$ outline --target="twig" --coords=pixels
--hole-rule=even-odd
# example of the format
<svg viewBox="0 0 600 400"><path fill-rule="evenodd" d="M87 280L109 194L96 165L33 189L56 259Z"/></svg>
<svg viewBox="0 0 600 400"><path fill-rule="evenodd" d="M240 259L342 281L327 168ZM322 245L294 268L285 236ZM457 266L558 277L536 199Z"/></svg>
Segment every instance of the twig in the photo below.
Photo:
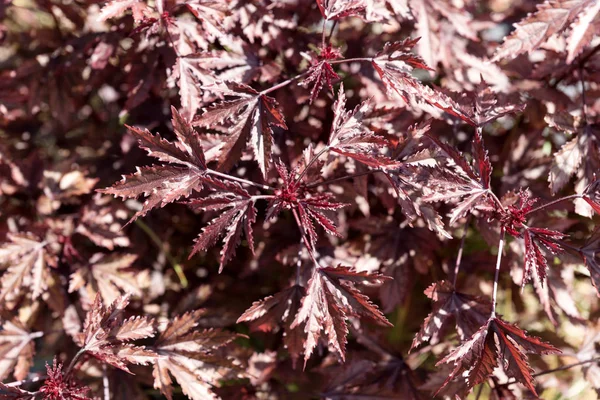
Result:
<svg viewBox="0 0 600 400"><path fill-rule="evenodd" d="M484 384L482 384L484 383L480 384L475 400L479 400L479 399L481 395L483 390Z"/></svg>
<svg viewBox="0 0 600 400"><path fill-rule="evenodd" d="M86 352L86 348L81 348L76 354L71 361L69 365L65 371L64 376L67 377L70 375L77 362L82 355Z"/></svg>
<svg viewBox="0 0 600 400"><path fill-rule="evenodd" d="M296 267L296 274L295 281L295 285L299 285L300 283L300 275L302 263L302 248L303 240L301 239L300 243L300 247L298 253L298 259Z"/></svg>
<svg viewBox="0 0 600 400"><path fill-rule="evenodd" d="M20 386L24 384L36 383L47 378L47 375L39 375L31 378L21 380L8 383L5 384L5 386L14 387Z"/></svg>
<svg viewBox="0 0 600 400"><path fill-rule="evenodd" d="M339 21L335 20L332 25L327 41L330 45L331 41L331 39L333 35L333 34L338 22Z"/></svg>
<svg viewBox="0 0 600 400"><path fill-rule="evenodd" d="M598 44L588 52L588 54L581 58L578 63L577 66L579 67L583 67L588 60L596 53L600 50L600 44ZM569 68L569 69L559 76L551 86L553 88L557 87L559 83L563 80L572 72L572 68Z"/></svg>
<svg viewBox="0 0 600 400"><path fill-rule="evenodd" d="M497 295L499 276L500 269L505 236L505 232L504 228L501 228L501 235L498 247L498 253L495 271L493 291L492 302L492 313L490 318L495 318L496 316Z"/></svg>
<svg viewBox="0 0 600 400"><path fill-rule="evenodd" d="M259 188L265 190L275 190L274 188L268 185L260 184L246 179L240 178L223 173L211 169L207 169L206 172L207 174L217 176L221 178L226 179L238 182L247 185Z"/></svg>
<svg viewBox="0 0 600 400"><path fill-rule="evenodd" d="M581 198L582 196L579 194L574 194L572 195L560 198L542 205L535 208L527 212L526 215L536 212L548 207L559 203L565 201L573 199Z"/></svg>
<svg viewBox="0 0 600 400"><path fill-rule="evenodd" d="M163 253L168 261L171 265L178 277L183 288L188 287L188 281L184 273L181 265L173 256L155 232L146 224L140 219L136 219L135 224L142 229L155 244Z"/></svg>
<svg viewBox="0 0 600 400"><path fill-rule="evenodd" d="M488 189L487 193L491 196L495 203L500 207L502 211L505 211L505 208L500 200L496 195L494 192L489 189Z"/></svg>
<svg viewBox="0 0 600 400"><path fill-rule="evenodd" d="M299 183L311 166L317 161L319 157L330 149L329 146L326 146L314 156L313 157L306 166L297 179Z"/></svg>
<svg viewBox="0 0 600 400"><path fill-rule="evenodd" d="M460 245L455 264L453 282L453 287L456 287L456 284L457 278L461 263L464 247L466 237L471 218L471 217L470 213L465 224L464 231L462 236Z"/></svg>
<svg viewBox="0 0 600 400"><path fill-rule="evenodd" d="M392 358L392 355L380 345L373 340L369 337L365 335L357 329L351 324L349 324L350 332L356 337L357 341L370 350L374 352L379 354L384 360L388 360Z"/></svg>
<svg viewBox="0 0 600 400"><path fill-rule="evenodd" d="M278 89L284 87L297 80L301 79L305 76L308 75L308 71L306 71L302 73L286 80L276 85L264 90L259 93L259 95L265 95Z"/></svg>
<svg viewBox="0 0 600 400"><path fill-rule="evenodd" d="M311 188L323 185L325 185L344 180L363 176L378 172L381 172L381 170L372 169L367 171L366 171L341 177L331 179L320 182L316 182L306 185L306 188Z"/></svg>
<svg viewBox="0 0 600 400"><path fill-rule="evenodd" d="M596 362L600 362L600 357L595 357L590 359L571 364L569 364L559 367L547 370L532 374L532 377L537 377L549 374L560 371L567 370L571 368L591 363ZM517 380L510 380L500 384L497 386L508 386L518 382Z"/></svg>
<svg viewBox="0 0 600 400"><path fill-rule="evenodd" d="M362 57L358 57L356 58L343 59L337 60L332 60L327 62L332 65L337 64L355 62L372 62L374 58Z"/></svg>

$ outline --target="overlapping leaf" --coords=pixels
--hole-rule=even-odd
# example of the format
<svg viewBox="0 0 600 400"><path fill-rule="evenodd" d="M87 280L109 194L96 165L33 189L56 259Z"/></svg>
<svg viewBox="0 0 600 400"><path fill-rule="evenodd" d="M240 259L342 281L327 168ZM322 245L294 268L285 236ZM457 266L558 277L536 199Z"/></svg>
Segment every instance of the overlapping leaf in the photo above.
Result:
<svg viewBox="0 0 600 400"><path fill-rule="evenodd" d="M367 3L363 0L317 0L317 4L322 15L327 20L338 20L345 17L360 15L365 9Z"/></svg>
<svg viewBox="0 0 600 400"><path fill-rule="evenodd" d="M251 250L254 253L254 245L252 225L256 220L256 211L253 197L237 183L207 180L213 188L218 189L214 193L200 199L194 199L189 203L193 209L221 213L205 227L197 238L190 254L190 259L197 251L206 250L214 245L220 237L224 236L220 260L220 267L219 272L221 272L224 266L233 256L236 248L241 241L242 231L245 235Z"/></svg>
<svg viewBox="0 0 600 400"><path fill-rule="evenodd" d="M553 255L563 251L561 244L557 241L565 237L566 235L556 231L542 228L526 228L523 234L525 249L525 265L524 270L523 285L531 279L536 279L542 286L546 277L546 270L548 267L546 257L539 246L541 245L551 252Z"/></svg>
<svg viewBox="0 0 600 400"><path fill-rule="evenodd" d="M454 164L454 170L446 169L442 170L436 169L433 173L433 178L430 183L435 188L423 197L425 201L447 201L458 198L464 198L454 209L451 214L450 224L454 223L476 207L489 201L489 193L492 168L487 152L484 147L481 130L477 129L472 143L473 153L473 166L466 160L461 153L451 146L442 142L432 135L427 135L446 155Z"/></svg>
<svg viewBox="0 0 600 400"><path fill-rule="evenodd" d="M0 329L0 380L6 379L12 373L16 380L20 380L25 379L33 362L33 358L35 351L35 344L32 339L41 336L41 333L31 334L21 322L17 320L11 321L4 321Z"/></svg>
<svg viewBox="0 0 600 400"><path fill-rule="evenodd" d="M280 326L285 329L284 336L284 344L290 354L294 365L302 351L304 324L300 324L291 329L291 325L296 316L301 304L301 300L305 294L305 289L297 284L289 288L256 302L238 318L237 323L244 322L248 322L253 329L264 331L270 331Z"/></svg>
<svg viewBox="0 0 600 400"><path fill-rule="evenodd" d="M484 325L464 343L449 354L437 364L453 363L454 369L443 384L440 390L458 376L464 377L469 389L485 381L492 373L495 368L501 365L508 376L523 384L536 395L532 373L525 353L548 354L561 352L551 345L543 342L537 338L529 336L521 329L498 318L490 318L488 322Z"/></svg>
<svg viewBox="0 0 600 400"><path fill-rule="evenodd" d="M314 55L311 59L311 65L307 73L307 77L301 82L299 84L305 87L312 85L310 100L310 104L316 99L323 86L327 85L331 92L333 92L332 81L339 78L329 61L334 60L341 57L339 50L332 48L330 44L329 46L319 49L319 56Z"/></svg>
<svg viewBox="0 0 600 400"><path fill-rule="evenodd" d="M193 191L202 189L202 180L207 167L199 135L179 113L172 107L173 119L173 126L179 142L176 144L161 138L158 134L154 135L148 131L133 127L128 127L130 131L136 138L142 148L146 150L148 154L168 164L138 168L138 172L123 177L121 181L108 188L99 191L124 198L136 198L143 195L147 198L142 208L132 217L131 222L157 206L162 207L182 197L188 197Z"/></svg>
<svg viewBox="0 0 600 400"><path fill-rule="evenodd" d="M130 373L127 365L129 363L145 365L154 361L156 357L155 353L143 346L136 346L127 342L154 336L155 332L155 321L147 317L132 317L125 319L124 310L129 303L129 295L120 296L108 306L104 305L98 293L91 308L87 313L82 332L75 336L76 343L81 347L81 351L91 355L103 362Z"/></svg>
<svg viewBox="0 0 600 400"><path fill-rule="evenodd" d="M142 21L149 12L149 8L144 0L112 0L102 7L98 20L103 21L112 18L123 16L126 11L131 10L136 21Z"/></svg>
<svg viewBox="0 0 600 400"><path fill-rule="evenodd" d="M411 49L416 45L418 39L412 40L406 39L403 41L390 43L386 43L384 47L372 60L372 64L390 93L395 92L399 95L406 101L412 100L416 102L425 103L429 104L461 119L470 124L474 125L474 122L467 116L460 112L459 107L452 99L441 92L424 85L412 76L411 73L414 68L429 69L421 58L411 53Z"/></svg>
<svg viewBox="0 0 600 400"><path fill-rule="evenodd" d="M525 103L520 103L515 99L511 99L501 93L495 93L485 80L480 75L480 81L476 86L473 92L462 93L460 97L454 96L460 110L461 114L467 116L476 126L481 127L497 119L506 115L521 112L525 107Z"/></svg>
<svg viewBox="0 0 600 400"><path fill-rule="evenodd" d="M331 201L332 195L328 193L312 193L305 189L296 169L290 171L281 163L276 164L279 175L283 182L281 187L276 193L274 199L269 202L269 210L266 218L274 217L284 209L290 209L297 214L301 231L305 235L314 250L318 236L312 221L316 222L324 228L326 232L333 235L340 236L334 223L326 214L326 212L339 210L347 205Z"/></svg>
<svg viewBox="0 0 600 400"><path fill-rule="evenodd" d="M11 242L3 244L0 248L0 263L7 267L1 278L0 301L4 303L12 301L21 296L26 289L29 289L30 296L34 300L40 297L48 288L51 272L49 266L55 266L57 261L56 257L48 251L47 247L48 243L42 239L31 233L21 233L19 234L9 234L8 238Z"/></svg>
<svg viewBox="0 0 600 400"><path fill-rule="evenodd" d="M228 15L230 0L217 1L213 0L178 0L179 3L183 3L197 19L201 22L208 39L213 39L222 36L225 30L223 24L224 20Z"/></svg>
<svg viewBox="0 0 600 400"><path fill-rule="evenodd" d="M106 256L99 254L95 254L90 260L89 264L80 266L70 277L69 292L73 292L79 290L84 287L89 298L95 298L96 293L100 293L104 302L108 304L113 302L116 298L125 293L129 293L138 297L142 295L142 291L141 284L145 278L143 273L138 272L130 268L138 256L131 254L117 254Z"/></svg>
<svg viewBox="0 0 600 400"><path fill-rule="evenodd" d="M233 365L229 360L218 357L212 354L213 350L226 345L236 338L236 334L214 329L200 331L196 329L203 311L197 310L176 317L167 324L158 337L154 347L157 356L154 366L153 374L154 378L154 387L171 400L173 396L171 375L175 378L186 395L193 400L218 399L211 388L222 378Z"/></svg>
<svg viewBox="0 0 600 400"><path fill-rule="evenodd" d="M592 235L588 239L584 245L580 250L584 258L585 264L590 273L591 280L599 296L600 296L600 264L598 254L600 251L600 229L596 229Z"/></svg>
<svg viewBox="0 0 600 400"><path fill-rule="evenodd" d="M305 362L309 359L320 338L324 336L331 347L344 361L348 330L346 323L347 317L363 317L385 326L392 326L377 307L363 294L356 288L354 284L378 284L389 278L382 275L356 271L347 267L337 266L339 267L316 267L308 284L307 292L302 300L302 304L291 326L292 329L304 323L307 336L304 346L304 354Z"/></svg>
<svg viewBox="0 0 600 400"><path fill-rule="evenodd" d="M529 52L538 48L548 40L552 35L560 33L566 29L575 21L568 39L568 49L569 53L567 62L571 62L585 44L591 41L591 35L586 32L591 28L591 23L599 11L597 2L593 0L548 0L537 6L538 10L525 18L515 25L515 30L505 38L503 44L499 47L494 56L493 61L513 58L523 53ZM578 19L579 13L583 13Z"/></svg>
<svg viewBox="0 0 600 400"><path fill-rule="evenodd" d="M475 296L462 293L456 291L452 284L446 281L441 281L433 284L425 290L425 294L434 302L433 306L433 310L427 317L423 323L420 330L414 339L411 348L413 349L425 342L429 342L433 345L440 343L446 333L452 322L455 322L460 338L465 340L473 335L481 326L485 324L491 312L491 303L486 299L480 296Z"/></svg>
<svg viewBox="0 0 600 400"><path fill-rule="evenodd" d="M271 162L271 150L273 143L273 127L287 129L283 115L276 100L261 93L246 85L227 82L225 84L227 88L223 93L237 98L233 100L220 102L208 108L198 117L194 121L195 125L210 128L220 125L227 121L231 122L227 129L229 133L224 140L224 145L219 160L220 167L226 170L231 169L239 160L247 142L249 142L257 162L264 177L266 177Z"/></svg>
<svg viewBox="0 0 600 400"><path fill-rule="evenodd" d="M337 99L333 107L334 111L334 118L328 143L329 148L335 152L352 158L371 167L377 168L385 166L391 167L397 164L380 153L381 148L389 143L383 138L378 136L364 125L363 119L370 108L370 105L368 101L362 103L353 110L346 110L346 98L343 85L342 83L339 90Z"/></svg>

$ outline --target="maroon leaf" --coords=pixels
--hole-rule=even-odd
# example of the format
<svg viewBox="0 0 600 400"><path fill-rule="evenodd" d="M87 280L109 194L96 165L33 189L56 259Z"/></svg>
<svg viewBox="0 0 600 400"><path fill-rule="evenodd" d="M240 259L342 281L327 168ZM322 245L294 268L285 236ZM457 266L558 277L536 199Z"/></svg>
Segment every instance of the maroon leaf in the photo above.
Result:
<svg viewBox="0 0 600 400"><path fill-rule="evenodd" d="M594 232L588 239L584 245L580 250L584 258L585 264L590 273L592 283L596 289L598 296L600 296L600 265L598 255L599 250L600 252L600 228L594 231Z"/></svg>
<svg viewBox="0 0 600 400"><path fill-rule="evenodd" d="M305 294L305 289L297 284L274 295L253 303L251 307L247 310L238 318L237 323L244 322L248 322L253 329L264 331L270 331L281 325L285 329L284 338L284 345L288 350L292 358L294 366L302 350L301 343L303 339L304 324L297 325L293 329L291 326L300 307L301 301Z"/></svg>
<svg viewBox="0 0 600 400"><path fill-rule="evenodd" d="M322 15L327 20L338 20L345 17L360 15L364 10L366 6L364 0L317 0L317 4Z"/></svg>
<svg viewBox="0 0 600 400"><path fill-rule="evenodd" d="M364 317L383 325L392 326L376 306L370 302L368 298L355 288L354 283L379 283L388 278L382 275L354 271L350 268L340 266L336 267L316 268L309 282L307 292L302 301L302 305L291 326L292 329L305 323L304 330L307 336L304 347L305 365L323 333L327 338L330 345L344 360L345 354L346 336L348 332L345 321L349 316Z"/></svg>
<svg viewBox="0 0 600 400"><path fill-rule="evenodd" d="M224 376L225 372L233 367L232 363L225 359L220 359L211 354L213 350L226 345L235 339L238 335L224 331L211 329L201 331L196 329L200 319L204 312L200 309L176 317L170 321L162 331L157 340L154 349L157 355L153 368L154 387L160 390L168 399L172 399L172 381L170 376L174 376L184 392L191 399L217 399L212 389L218 379Z"/></svg>
<svg viewBox="0 0 600 400"><path fill-rule="evenodd" d="M449 170L435 170L433 179L428 183L435 188L423 197L427 201L447 201L457 198L464 198L455 208L451 214L450 224L454 223L476 207L490 202L490 180L492 169L487 152L483 146L483 141L480 130L478 129L472 142L474 159L473 166L453 147L441 141L432 135L428 134L429 138L453 161L457 168L456 172Z"/></svg>
<svg viewBox="0 0 600 400"><path fill-rule="evenodd" d="M480 296L474 296L458 292L453 287L448 281L441 281L433 284L425 290L425 294L434 301L433 310L427 317L423 323L420 330L414 339L411 348L412 349L427 341L434 345L441 342L451 323L455 322L459 334L461 339L465 340L473 335L481 326L485 324L492 310L490 301Z"/></svg>
<svg viewBox="0 0 600 400"><path fill-rule="evenodd" d="M178 145L161 138L158 134L153 136L149 131L133 127L127 127L138 141L141 147L146 150L148 154L169 164L138 168L136 173L126 176L111 187L98 191L125 198L136 198L142 195L147 197L142 209L135 214L129 222L131 222L157 206L163 207L167 204L175 201L182 197L188 197L193 191L202 189L202 182L206 168L206 163L198 134L178 112L172 107L174 129L179 140Z"/></svg>
<svg viewBox="0 0 600 400"><path fill-rule="evenodd" d="M524 270L523 285L534 278L542 286L546 277L547 262L545 256L540 248L540 244L550 251L553 255L563 251L561 244L557 241L567 236L559 232L540 228L529 228L524 231L523 235L525 248L525 265Z"/></svg>
<svg viewBox="0 0 600 400"><path fill-rule="evenodd" d="M335 152L352 158L371 167L377 168L385 166L392 167L397 164L380 153L381 147L387 145L387 141L383 138L378 136L367 128L363 123L363 119L370 108L369 102L364 102L352 110L345 110L346 99L343 84L342 84L338 93L338 98L333 106L334 110L334 118L328 143L328 146Z"/></svg>
<svg viewBox="0 0 600 400"><path fill-rule="evenodd" d="M221 252L219 272L222 272L224 265L233 257L236 247L240 244L242 232L244 232L249 243L251 250L254 251L253 242L252 224L256 221L256 211L253 197L237 183L206 180L213 186L220 190L202 199L194 199L189 203L193 209L207 211L216 211L221 213L204 228L196 240L189 258L201 250L206 250L214 245L220 237L224 235L223 248Z"/></svg>
<svg viewBox="0 0 600 400"><path fill-rule="evenodd" d="M3 380L7 378L11 372L17 380L25 379L33 362L33 358L35 351L35 346L34 339L41 336L41 333L31 333L17 320L12 321L4 321L0 330L0 379Z"/></svg>
<svg viewBox="0 0 600 400"><path fill-rule="evenodd" d="M595 2L591 0L577 0L573 1L561 0L548 0L537 6L538 10L525 18L515 25L515 30L504 39L504 43L498 48L494 56L493 61L513 58L520 54L531 51L536 49L545 42L553 35L562 31L574 20L576 16L588 6ZM574 44L572 46L578 46Z"/></svg>
<svg viewBox="0 0 600 400"><path fill-rule="evenodd" d="M317 234L314 228L313 220L323 227L330 234L340 236L334 223L325 213L328 211L334 211L346 206L346 204L333 202L331 201L332 195L328 193L320 194L311 192L307 190L299 179L298 171L294 170L290 171L281 163L276 164L279 175L283 182L282 187L276 191L274 199L270 201L267 218L273 217L280 213L283 209L290 209L295 211L298 215L301 230L308 240L314 250L317 239Z"/></svg>
<svg viewBox="0 0 600 400"><path fill-rule="evenodd" d="M119 296L110 306L105 306L102 302L100 295L97 295L91 309L87 313L82 332L75 338L77 343L82 347L81 351L91 355L104 362L130 373L127 363L145 364L155 361L156 354L143 346L135 346L125 342L154 336L155 330L155 321L147 317L133 317L125 320L123 313L129 302L129 296Z"/></svg>
<svg viewBox="0 0 600 400"><path fill-rule="evenodd" d="M209 108L198 118L194 120L194 125L213 127L226 121L234 121L228 129L229 135L226 140L219 159L220 167L226 170L230 169L237 163L248 141L249 141L264 178L266 176L270 166L271 154L271 149L273 142L273 133L272 126L287 129L283 115L277 102L272 98L260 93L245 85L226 83L233 91L229 90L226 94L238 97L236 100L220 102Z"/></svg>
<svg viewBox="0 0 600 400"><path fill-rule="evenodd" d="M121 17L127 10L131 9L134 19L139 22L143 20L149 11L148 7L145 1L141 0L112 0L103 7L98 18L101 21L116 17Z"/></svg>
<svg viewBox="0 0 600 400"><path fill-rule="evenodd" d="M48 290L51 273L49 266L56 266L57 258L48 251L47 242L31 233L8 234L10 242L3 244L0 248L0 263L6 265L8 268L1 278L0 301L4 306L6 302L11 302L20 297L27 288L32 300L35 300Z"/></svg>
<svg viewBox="0 0 600 400"><path fill-rule="evenodd" d="M406 101L412 100L416 102L424 102L460 118L471 125L475 125L473 120L459 111L459 105L446 95L422 84L411 75L413 68L429 69L421 58L411 53L410 50L414 47L418 40L405 39L404 41L391 43L386 43L383 50L378 53L372 60L372 64L390 93L394 91Z"/></svg>
<svg viewBox="0 0 600 400"><path fill-rule="evenodd" d="M532 370L528 363L525 353L549 354L560 353L558 349L531 336L527 336L525 331L498 318L490 318L488 322L484 325L469 339L453 351L437 364L454 363L454 369L444 383L440 390L456 377L460 375L465 377L469 389L485 381L500 363L506 374L524 385L537 396L533 381Z"/></svg>
<svg viewBox="0 0 600 400"><path fill-rule="evenodd" d="M328 61L337 59L341 57L341 53L337 49L333 49L330 44L329 46L319 49L319 55L317 56L313 55L310 68L307 72L307 77L302 81L299 84L305 87L312 85L310 100L310 104L314 102L322 88L326 84L332 93L333 92L332 81L340 78Z"/></svg>

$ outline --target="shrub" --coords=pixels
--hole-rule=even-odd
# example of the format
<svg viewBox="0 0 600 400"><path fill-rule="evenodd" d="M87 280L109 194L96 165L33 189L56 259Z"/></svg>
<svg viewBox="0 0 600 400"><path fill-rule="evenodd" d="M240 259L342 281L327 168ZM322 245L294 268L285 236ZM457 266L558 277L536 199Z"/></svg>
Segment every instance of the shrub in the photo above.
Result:
<svg viewBox="0 0 600 400"><path fill-rule="evenodd" d="M593 0L531 2L423 0L221 0L114 0L107 3L85 0L4 0L0 6L0 36L4 43L0 89L0 261L2 268L0 283L0 398L13 399L175 399L388 399L471 398L592 398L600 386L596 348L599 344L598 305L600 232L594 228L595 212L600 212L599 91L600 3Z"/></svg>

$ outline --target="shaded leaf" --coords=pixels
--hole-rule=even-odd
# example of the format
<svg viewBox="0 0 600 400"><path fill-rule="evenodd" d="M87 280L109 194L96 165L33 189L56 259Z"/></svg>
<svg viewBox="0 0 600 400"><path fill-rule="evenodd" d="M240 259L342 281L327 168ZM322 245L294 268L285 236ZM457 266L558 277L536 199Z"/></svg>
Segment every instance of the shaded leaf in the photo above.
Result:
<svg viewBox="0 0 600 400"><path fill-rule="evenodd" d="M492 318L464 343L449 354L437 364L454 363L454 369L443 384L440 390L459 375L465 379L469 389L485 381L500 363L506 374L526 386L537 397L532 376L533 371L529 365L525 353L547 354L560 353L558 349L534 337L528 336L526 332L513 325L494 317Z"/></svg>
<svg viewBox="0 0 600 400"><path fill-rule="evenodd" d="M154 350L158 356L155 361L153 373L154 379L154 387L160 390L168 399L172 399L172 383L171 376L173 376L181 386L184 394L194 400L218 399L211 388L218 382L233 365L226 359L219 358L212 355L211 351L227 344L234 340L238 335L218 330L209 330L199 331L195 329L204 311L197 310L176 317L163 329L155 344Z"/></svg>
<svg viewBox="0 0 600 400"><path fill-rule="evenodd" d="M455 323L461 340L465 340L473 335L481 326L485 324L492 310L490 301L480 296L474 296L458 292L455 289L448 281L441 281L433 284L425 290L425 294L434 302L432 312L428 315L414 339L411 348L413 349L425 342L429 342L433 345L441 342L451 323Z"/></svg>

